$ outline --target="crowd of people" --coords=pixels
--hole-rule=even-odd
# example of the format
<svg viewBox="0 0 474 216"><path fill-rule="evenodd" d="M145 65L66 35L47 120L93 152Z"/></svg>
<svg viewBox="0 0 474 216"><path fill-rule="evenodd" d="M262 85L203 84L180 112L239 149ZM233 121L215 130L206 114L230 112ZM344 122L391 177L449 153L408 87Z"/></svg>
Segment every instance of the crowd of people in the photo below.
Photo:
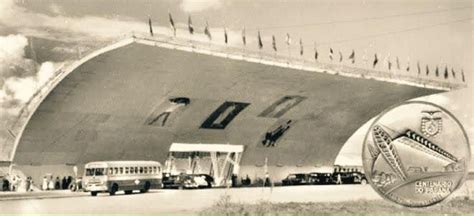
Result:
<svg viewBox="0 0 474 216"><path fill-rule="evenodd" d="M51 190L67 190L78 191L82 189L81 178L77 178L75 179L71 176L66 176L62 177L58 176L55 178L51 175L45 175L40 183L37 188L44 191ZM33 178L29 176L24 180L18 175L5 175L7 176L0 177L1 191L13 191L22 192L26 191L27 192L34 191L34 183Z"/></svg>

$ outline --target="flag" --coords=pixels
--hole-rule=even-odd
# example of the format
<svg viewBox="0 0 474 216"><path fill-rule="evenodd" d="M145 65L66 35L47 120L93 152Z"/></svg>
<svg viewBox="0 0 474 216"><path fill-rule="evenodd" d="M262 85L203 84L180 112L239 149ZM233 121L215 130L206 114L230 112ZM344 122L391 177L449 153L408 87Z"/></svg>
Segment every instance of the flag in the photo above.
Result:
<svg viewBox="0 0 474 216"><path fill-rule="evenodd" d="M275 37L273 34L272 36L272 46L275 52L276 50L277 52L276 41Z"/></svg>
<svg viewBox="0 0 474 216"><path fill-rule="evenodd" d="M377 64L379 60L378 61L378 57L376 53L375 52L373 64L373 67L374 69Z"/></svg>
<svg viewBox="0 0 474 216"><path fill-rule="evenodd" d="M300 55L302 56L304 54L303 47L303 43L301 37L299 41L300 47Z"/></svg>
<svg viewBox="0 0 474 216"><path fill-rule="evenodd" d="M261 36L260 31L258 31L258 45L259 49L262 49L263 48L263 44Z"/></svg>
<svg viewBox="0 0 474 216"><path fill-rule="evenodd" d="M387 58L388 64L388 69L390 72L392 65L392 64L390 60L390 57Z"/></svg>
<svg viewBox="0 0 474 216"><path fill-rule="evenodd" d="M462 81L465 82L465 77L463 69L461 69L461 73Z"/></svg>
<svg viewBox="0 0 474 216"><path fill-rule="evenodd" d="M408 73L410 70L410 63L408 60L406 70Z"/></svg>
<svg viewBox="0 0 474 216"><path fill-rule="evenodd" d="M246 33L245 26L242 31L242 40L244 47L246 44Z"/></svg>
<svg viewBox="0 0 474 216"><path fill-rule="evenodd" d="M426 65L426 75L429 75L430 71L429 72L429 67L430 66Z"/></svg>
<svg viewBox="0 0 474 216"><path fill-rule="evenodd" d="M149 31L151 36L155 35L153 33L152 22L150 16L148 21L149 27Z"/></svg>
<svg viewBox="0 0 474 216"><path fill-rule="evenodd" d="M439 75L439 70L438 66L436 66L435 73L436 77L440 76Z"/></svg>
<svg viewBox="0 0 474 216"><path fill-rule="evenodd" d="M453 68L451 68L451 73L453 78L456 78L456 74Z"/></svg>
<svg viewBox="0 0 474 216"><path fill-rule="evenodd" d="M355 62L355 52L353 49L352 52L348 58L351 59L352 64L356 63Z"/></svg>
<svg viewBox="0 0 474 216"><path fill-rule="evenodd" d="M398 56L397 55L396 60L397 69L400 70L400 64Z"/></svg>
<svg viewBox="0 0 474 216"><path fill-rule="evenodd" d="M226 45L228 42L228 35L225 27L224 30L224 41Z"/></svg>
<svg viewBox="0 0 474 216"><path fill-rule="evenodd" d="M447 79L449 74L448 71L447 65L446 64L444 74L444 78Z"/></svg>
<svg viewBox="0 0 474 216"><path fill-rule="evenodd" d="M332 62L333 58L333 55L334 53L332 48L330 48L329 58Z"/></svg>
<svg viewBox="0 0 474 216"><path fill-rule="evenodd" d="M419 75L421 73L421 69L419 61L417 61L417 71Z"/></svg>
<svg viewBox="0 0 474 216"><path fill-rule="evenodd" d="M173 18L172 17L171 13L169 13L169 18L170 26L173 31L173 35L176 36L176 29Z"/></svg>
<svg viewBox="0 0 474 216"><path fill-rule="evenodd" d="M288 32L286 35L285 41L288 46L291 44L291 38Z"/></svg>
<svg viewBox="0 0 474 216"><path fill-rule="evenodd" d="M204 30L204 34L208 37L209 40L212 40L212 36L209 29L208 21L206 21L206 25Z"/></svg>
<svg viewBox="0 0 474 216"><path fill-rule="evenodd" d="M337 52L339 53L339 62L342 62L343 58L342 53L341 51Z"/></svg>
<svg viewBox="0 0 474 216"><path fill-rule="evenodd" d="M194 33L194 29L192 23L191 16L188 16L188 29L190 34L193 34Z"/></svg>
<svg viewBox="0 0 474 216"><path fill-rule="evenodd" d="M314 47L314 57L317 62L318 58L318 52L316 47L317 47L315 42Z"/></svg>

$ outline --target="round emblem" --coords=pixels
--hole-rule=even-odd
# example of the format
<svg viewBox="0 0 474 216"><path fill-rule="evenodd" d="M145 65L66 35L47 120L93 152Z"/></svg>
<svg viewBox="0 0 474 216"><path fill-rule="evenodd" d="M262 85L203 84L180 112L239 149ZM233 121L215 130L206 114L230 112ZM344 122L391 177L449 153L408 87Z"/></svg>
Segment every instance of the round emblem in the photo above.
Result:
<svg viewBox="0 0 474 216"><path fill-rule="evenodd" d="M375 119L365 137L362 156L364 169L370 183L375 190L385 198L402 205L412 207L420 207L432 205L443 200L462 185L467 174L470 157L470 147L468 139L462 126L454 116L442 107L431 103L425 102L410 101L384 112Z"/></svg>
<svg viewBox="0 0 474 216"><path fill-rule="evenodd" d="M133 182L137 185L139 185L140 181L140 180L137 179Z"/></svg>

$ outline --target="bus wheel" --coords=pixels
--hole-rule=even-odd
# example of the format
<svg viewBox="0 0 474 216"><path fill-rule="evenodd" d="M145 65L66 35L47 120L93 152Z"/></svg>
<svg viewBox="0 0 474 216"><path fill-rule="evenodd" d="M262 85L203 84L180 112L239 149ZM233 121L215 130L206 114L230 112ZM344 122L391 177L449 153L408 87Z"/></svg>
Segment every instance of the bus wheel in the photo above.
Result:
<svg viewBox="0 0 474 216"><path fill-rule="evenodd" d="M144 188L140 190L140 193L143 193L148 192L151 186L150 182L147 181L144 186Z"/></svg>
<svg viewBox="0 0 474 216"><path fill-rule="evenodd" d="M96 191L91 191L91 196L97 196L98 192Z"/></svg>
<svg viewBox="0 0 474 216"><path fill-rule="evenodd" d="M132 194L132 190L125 190L125 192L124 190L125 194Z"/></svg>
<svg viewBox="0 0 474 216"><path fill-rule="evenodd" d="M112 197L113 194L114 196L115 194L118 190L118 185L114 183L111 188L110 187L109 193Z"/></svg>

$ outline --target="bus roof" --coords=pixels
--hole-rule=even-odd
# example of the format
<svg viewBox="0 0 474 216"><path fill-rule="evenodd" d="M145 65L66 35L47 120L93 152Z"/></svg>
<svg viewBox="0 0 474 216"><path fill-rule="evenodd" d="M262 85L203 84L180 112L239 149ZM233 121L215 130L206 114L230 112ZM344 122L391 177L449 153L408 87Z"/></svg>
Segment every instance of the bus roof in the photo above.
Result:
<svg viewBox="0 0 474 216"><path fill-rule="evenodd" d="M90 162L85 165L85 167L98 166L102 166L106 167L113 166L161 166L161 164L159 162L155 161L93 161L95 162Z"/></svg>

